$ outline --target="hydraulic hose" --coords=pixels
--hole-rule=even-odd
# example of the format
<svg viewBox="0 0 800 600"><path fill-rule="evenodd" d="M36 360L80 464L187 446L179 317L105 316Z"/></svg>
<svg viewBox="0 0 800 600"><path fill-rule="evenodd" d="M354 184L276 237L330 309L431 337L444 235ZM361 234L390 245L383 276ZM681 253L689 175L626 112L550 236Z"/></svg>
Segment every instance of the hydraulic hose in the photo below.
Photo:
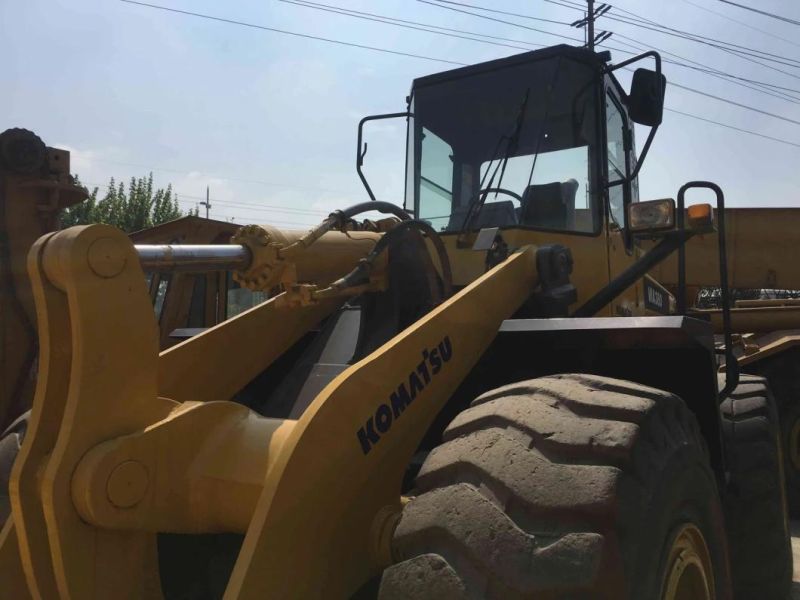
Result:
<svg viewBox="0 0 800 600"><path fill-rule="evenodd" d="M279 251L280 258L287 259L291 257L297 252L301 251L309 246L326 233L336 228L343 229L346 222L361 213L375 211L396 216L402 221L412 220L410 215L400 207L391 203L383 201L370 201L357 204L343 210L334 211L321 223L296 242Z"/></svg>
<svg viewBox="0 0 800 600"><path fill-rule="evenodd" d="M368 278L375 260L378 256L395 242L400 234L409 230L417 230L432 241L441 265L444 297L448 298L452 293L452 273L446 249L440 237L432 227L423 221L410 219L404 221L386 233L376 244L370 253L359 262L358 266L349 273L331 284L329 288L340 289L361 285ZM370 206L375 202L370 202L363 205Z"/></svg>

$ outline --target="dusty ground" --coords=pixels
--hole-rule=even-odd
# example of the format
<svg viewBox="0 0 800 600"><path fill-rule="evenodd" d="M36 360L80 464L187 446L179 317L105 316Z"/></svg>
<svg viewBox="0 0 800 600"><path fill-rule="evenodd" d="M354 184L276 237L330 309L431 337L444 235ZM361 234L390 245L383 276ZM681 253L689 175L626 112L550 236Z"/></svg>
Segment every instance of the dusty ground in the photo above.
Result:
<svg viewBox="0 0 800 600"><path fill-rule="evenodd" d="M800 521L793 521L791 526L792 532L792 548L794 559L794 570L792 596L792 600L800 600Z"/></svg>

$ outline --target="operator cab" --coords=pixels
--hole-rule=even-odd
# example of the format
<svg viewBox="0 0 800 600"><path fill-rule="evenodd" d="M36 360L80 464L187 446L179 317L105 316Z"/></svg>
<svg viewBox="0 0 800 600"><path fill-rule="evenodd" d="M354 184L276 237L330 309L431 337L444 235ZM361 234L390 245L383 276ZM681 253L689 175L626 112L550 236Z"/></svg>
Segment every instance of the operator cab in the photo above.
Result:
<svg viewBox="0 0 800 600"><path fill-rule="evenodd" d="M490 227L516 228L591 235L600 233L606 205L610 225L624 229L626 205L639 200L634 171L636 163L632 123L627 111L628 98L607 65L608 54L562 45L415 79L409 101L407 157L406 207L440 233L472 231Z"/></svg>

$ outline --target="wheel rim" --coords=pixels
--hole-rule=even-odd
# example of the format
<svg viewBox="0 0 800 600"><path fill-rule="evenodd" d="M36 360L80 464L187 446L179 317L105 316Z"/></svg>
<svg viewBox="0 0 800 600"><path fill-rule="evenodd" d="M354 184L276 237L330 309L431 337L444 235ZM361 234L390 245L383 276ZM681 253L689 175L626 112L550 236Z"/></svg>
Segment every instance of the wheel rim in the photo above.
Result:
<svg viewBox="0 0 800 600"><path fill-rule="evenodd" d="M673 537L673 541L667 558L662 600L711 600L715 597L713 571L710 556L703 535L695 525L688 523L679 527Z"/></svg>
<svg viewBox="0 0 800 600"><path fill-rule="evenodd" d="M796 419L792 425L789 438L789 451L791 464L795 470L800 470L800 419Z"/></svg>

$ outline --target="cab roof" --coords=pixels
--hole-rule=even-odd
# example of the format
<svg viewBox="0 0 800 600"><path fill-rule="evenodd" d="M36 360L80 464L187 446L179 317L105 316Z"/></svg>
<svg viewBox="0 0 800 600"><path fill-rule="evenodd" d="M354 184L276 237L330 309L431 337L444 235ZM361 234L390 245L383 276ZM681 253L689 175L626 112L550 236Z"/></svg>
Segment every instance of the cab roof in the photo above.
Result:
<svg viewBox="0 0 800 600"><path fill-rule="evenodd" d="M560 56L567 57L603 69L610 58L610 54L606 52L597 53L584 47L580 47L563 44L558 45L484 62L448 70L414 79L412 85L412 90L418 88L454 79L500 69L525 63Z"/></svg>

